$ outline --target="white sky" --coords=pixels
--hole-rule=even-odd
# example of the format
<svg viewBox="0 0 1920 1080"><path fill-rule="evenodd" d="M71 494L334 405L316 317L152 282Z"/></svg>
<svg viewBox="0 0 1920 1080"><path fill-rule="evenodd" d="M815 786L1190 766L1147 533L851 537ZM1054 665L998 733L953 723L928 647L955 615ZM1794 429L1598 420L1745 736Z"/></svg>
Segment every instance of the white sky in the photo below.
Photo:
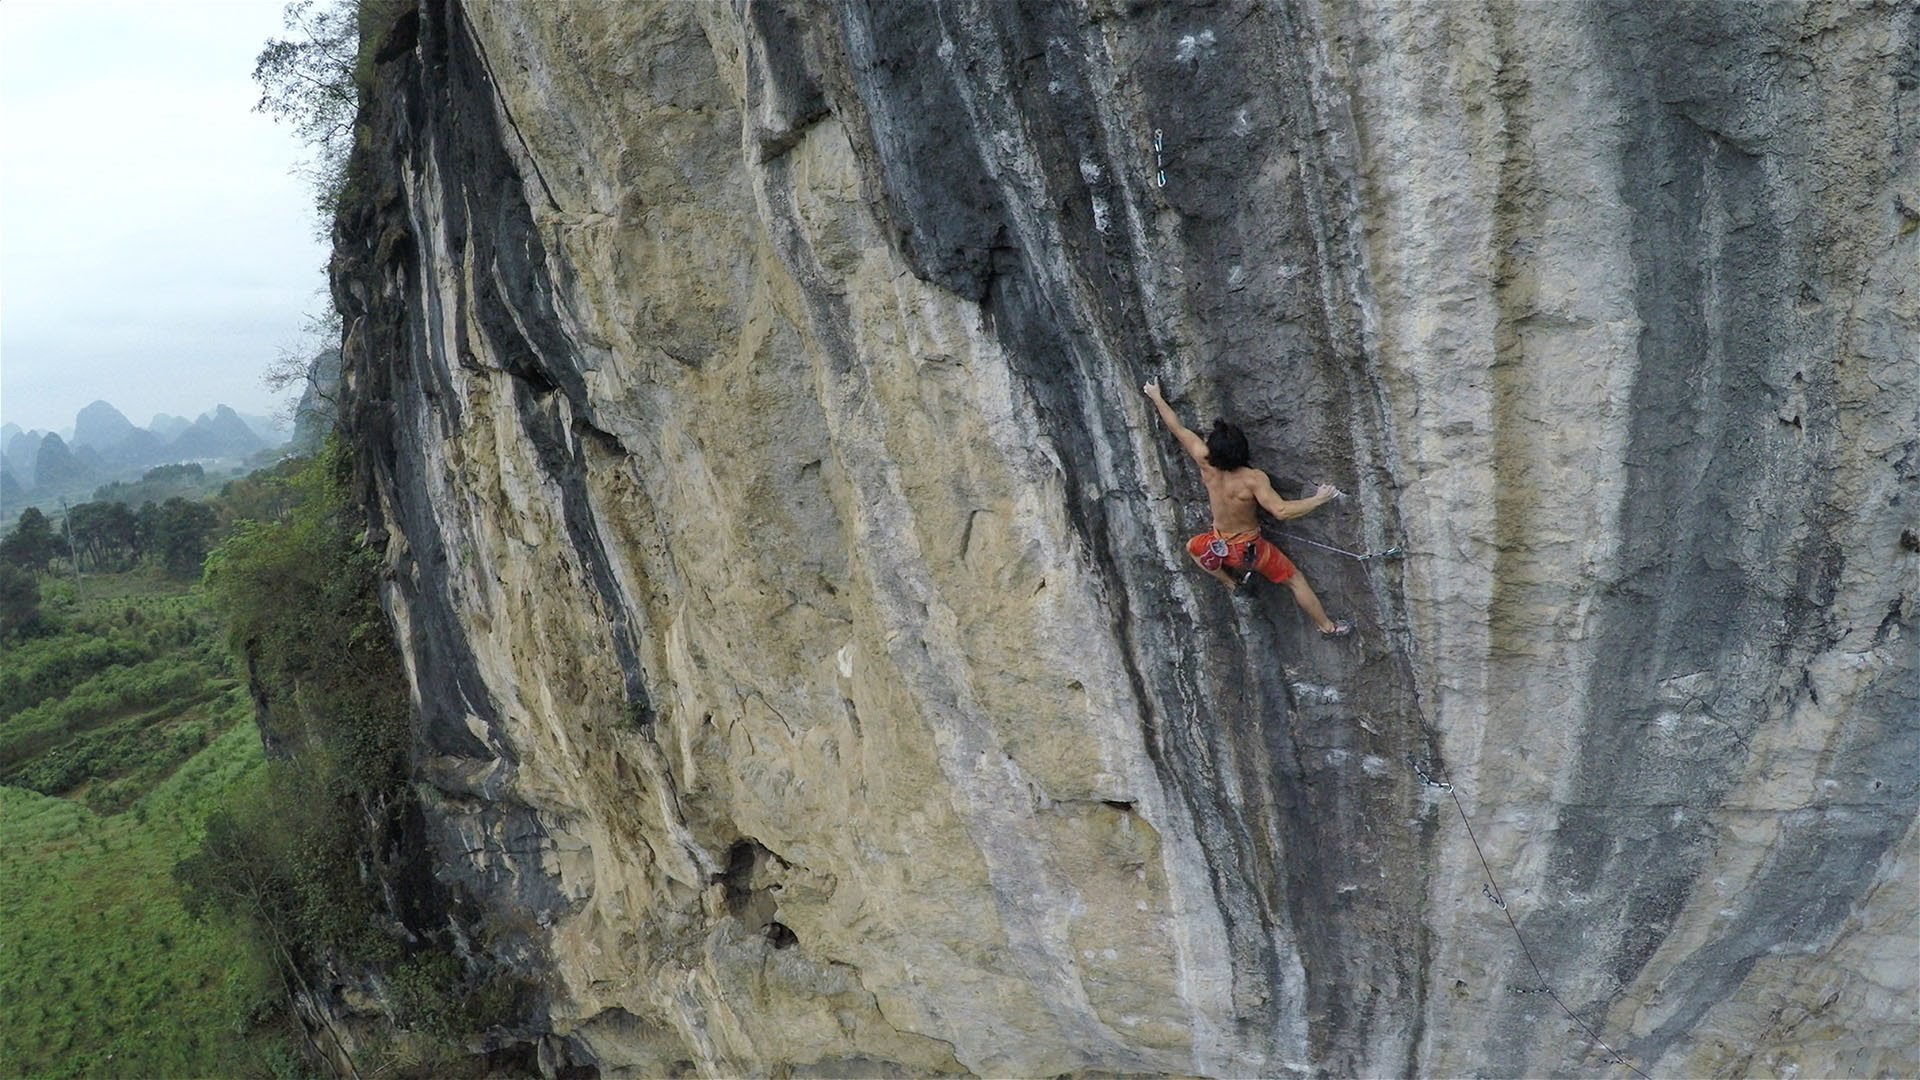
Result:
<svg viewBox="0 0 1920 1080"><path fill-rule="evenodd" d="M255 56L268 38L282 35L282 0L0 0L0 418L28 428L67 429L82 406L105 398L142 427L159 411L191 418L224 402L245 413L269 414L281 405L263 386L260 375L285 347L312 351L301 333L305 315L322 310L326 252L316 237L310 190L290 169L310 155L285 126L251 111L259 92L250 77Z"/></svg>

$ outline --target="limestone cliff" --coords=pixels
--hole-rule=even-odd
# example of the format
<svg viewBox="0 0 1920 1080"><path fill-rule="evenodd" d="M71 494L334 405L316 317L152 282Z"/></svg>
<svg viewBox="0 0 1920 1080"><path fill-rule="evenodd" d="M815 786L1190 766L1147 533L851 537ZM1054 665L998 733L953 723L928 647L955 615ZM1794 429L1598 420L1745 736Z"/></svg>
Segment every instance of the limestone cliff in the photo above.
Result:
<svg viewBox="0 0 1920 1080"><path fill-rule="evenodd" d="M1919 21L1899 3L1218 3L775 0L535 4L428 1L385 35L335 263L348 407L419 708L417 772L441 869L476 943L548 987L531 1029L548 1073L1293 1075L1911 1074L1915 1071L1920 675L1914 646L1920 473ZM1285 495L1331 480L1351 492L1281 540L1358 641L1321 642L1280 590L1232 600L1181 551L1206 514L1196 477L1138 392L1157 376L1190 423L1236 417Z"/></svg>

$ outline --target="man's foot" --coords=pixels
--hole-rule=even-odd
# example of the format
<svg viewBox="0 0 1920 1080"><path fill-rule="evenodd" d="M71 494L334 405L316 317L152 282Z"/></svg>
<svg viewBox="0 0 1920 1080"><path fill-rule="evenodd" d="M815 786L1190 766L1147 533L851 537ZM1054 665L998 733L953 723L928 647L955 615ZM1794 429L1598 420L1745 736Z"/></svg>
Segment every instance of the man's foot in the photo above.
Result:
<svg viewBox="0 0 1920 1080"><path fill-rule="evenodd" d="M1352 633L1354 628L1352 622L1348 620L1339 620L1334 622L1327 628L1320 629L1319 633L1323 638L1334 639L1347 637Z"/></svg>

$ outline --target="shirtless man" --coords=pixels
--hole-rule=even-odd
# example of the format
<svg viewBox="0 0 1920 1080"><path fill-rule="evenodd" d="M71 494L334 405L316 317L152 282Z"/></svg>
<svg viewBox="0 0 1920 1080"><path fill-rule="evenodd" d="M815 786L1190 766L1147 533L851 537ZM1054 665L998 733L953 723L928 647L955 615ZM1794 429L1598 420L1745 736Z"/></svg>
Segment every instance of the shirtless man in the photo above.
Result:
<svg viewBox="0 0 1920 1080"><path fill-rule="evenodd" d="M1157 381L1144 384L1143 391L1154 404L1162 420L1198 465L1212 508L1214 528L1191 539L1186 549L1197 564L1234 591L1256 571L1274 583L1288 585L1297 604L1326 638L1344 637L1352 632L1352 622L1331 620L1303 576L1282 552L1260 535L1255 508L1263 508L1279 521L1302 517L1338 495L1334 486L1321 484L1311 498L1289 501L1279 496L1265 473L1250 466L1248 445L1242 430L1220 419L1205 440L1184 426L1163 398Z"/></svg>

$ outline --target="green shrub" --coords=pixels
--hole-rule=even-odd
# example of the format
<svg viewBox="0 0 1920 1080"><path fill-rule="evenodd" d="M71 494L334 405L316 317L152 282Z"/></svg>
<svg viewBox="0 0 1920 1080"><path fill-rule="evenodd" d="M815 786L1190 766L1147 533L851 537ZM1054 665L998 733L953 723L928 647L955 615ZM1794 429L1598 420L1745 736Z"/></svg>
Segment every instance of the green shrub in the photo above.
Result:
<svg viewBox="0 0 1920 1080"><path fill-rule="evenodd" d="M216 910L253 928L263 946L290 970L299 971L328 958L359 965L379 963L399 954L378 913L378 895L362 867L357 835L358 810L351 802L320 790L324 778L301 766L283 761L270 763L261 782L209 817L200 849L176 865L175 878L181 884L190 911L203 916Z"/></svg>
<svg viewBox="0 0 1920 1080"><path fill-rule="evenodd" d="M79 684L109 666L134 664L154 656L154 647L131 635L96 636L79 633L69 633L11 645L6 666L0 670L0 720L10 716L23 708L63 696Z"/></svg>
<svg viewBox="0 0 1920 1080"><path fill-rule="evenodd" d="M450 953L426 951L409 956L389 969L387 995L398 1025L450 1041L493 1027L510 1025L516 1021L530 985L524 980L502 973L479 975Z"/></svg>
<svg viewBox="0 0 1920 1080"><path fill-rule="evenodd" d="M283 480L289 499L275 520L240 522L208 558L202 587L209 604L224 620L231 654L247 669L249 692L260 707L256 719L283 756L268 768L265 781L210 818L200 850L178 863L175 874L196 911L220 913L251 930L294 982L327 967L373 971L398 962L404 954L403 933L384 906L390 831L412 797L405 784L411 708L400 658L378 597L379 559L359 543L357 520L347 489L351 465L336 443ZM411 991L425 987L440 971L415 967L402 982Z"/></svg>
<svg viewBox="0 0 1920 1080"><path fill-rule="evenodd" d="M0 776L9 776L27 762L101 722L133 712L200 699L206 695L211 673L201 666L172 658L161 658L130 666L113 665L68 692L64 697L51 698L0 721Z"/></svg>
<svg viewBox="0 0 1920 1080"><path fill-rule="evenodd" d="M346 489L351 464L335 442L288 482L301 498L286 517L272 522L241 522L207 559L204 586L211 605L225 617L231 649L244 663L269 715L262 719L296 751L320 743L341 766L332 779L368 798L394 790L403 781L409 737L410 705L398 652L378 597L379 557L359 544Z"/></svg>
<svg viewBox="0 0 1920 1080"><path fill-rule="evenodd" d="M201 819L193 808L222 798L239 777L260 767L260 743L250 730L226 734L123 815L104 819L72 801L0 786L0 983L0 1074L53 1077L126 1076L253 1076L263 1072L259 1061L285 1030L230 1029L228 1018L273 975L224 924L195 923L185 912L167 874L174 860L196 841Z"/></svg>

